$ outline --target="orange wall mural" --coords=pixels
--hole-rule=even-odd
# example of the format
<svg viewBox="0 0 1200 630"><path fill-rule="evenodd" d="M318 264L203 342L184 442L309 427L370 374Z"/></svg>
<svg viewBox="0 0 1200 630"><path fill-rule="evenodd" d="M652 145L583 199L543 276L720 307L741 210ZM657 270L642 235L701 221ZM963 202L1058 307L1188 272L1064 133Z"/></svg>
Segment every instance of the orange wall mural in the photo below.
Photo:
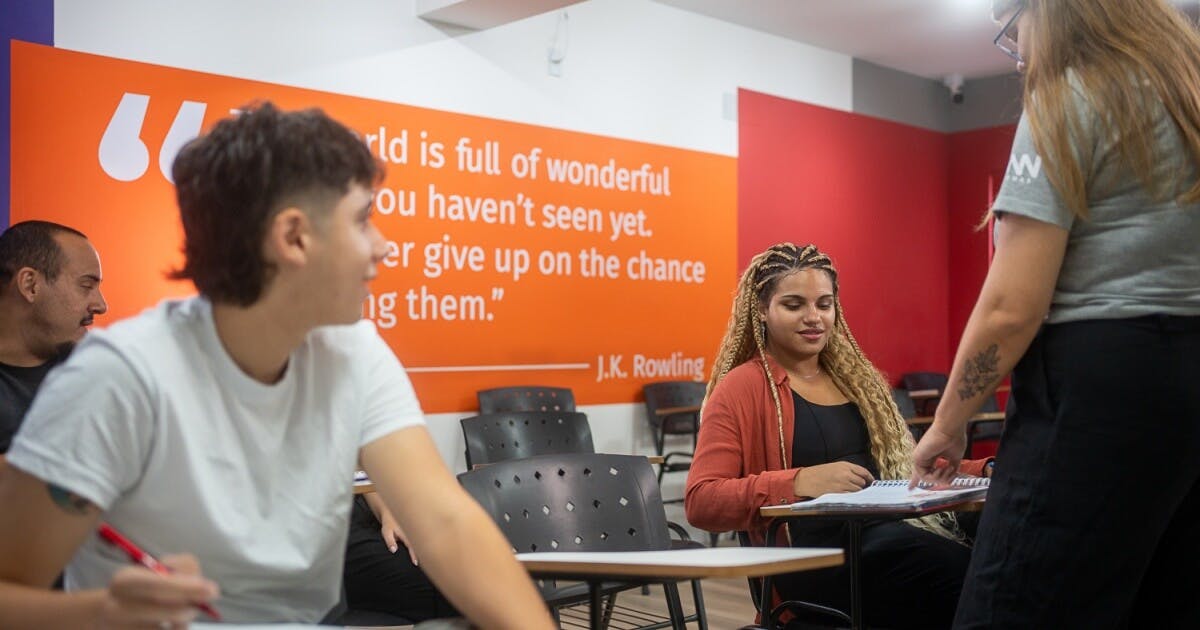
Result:
<svg viewBox="0 0 1200 630"><path fill-rule="evenodd" d="M358 131L387 168L387 179L377 192L375 222L389 241L389 253L363 309L408 369L424 406L430 413L473 410L476 389L514 384L541 384L571 387L582 404L632 402L645 381L706 379L727 318L736 276L736 159L729 157L152 65L14 42L12 68L12 165L11 222L37 218L66 223L87 233L101 254L110 308L105 324L139 312L165 297L192 294L192 286L166 280L163 273L179 263L182 236L168 170L182 144L239 107L256 100L270 100L286 109L319 107Z"/></svg>

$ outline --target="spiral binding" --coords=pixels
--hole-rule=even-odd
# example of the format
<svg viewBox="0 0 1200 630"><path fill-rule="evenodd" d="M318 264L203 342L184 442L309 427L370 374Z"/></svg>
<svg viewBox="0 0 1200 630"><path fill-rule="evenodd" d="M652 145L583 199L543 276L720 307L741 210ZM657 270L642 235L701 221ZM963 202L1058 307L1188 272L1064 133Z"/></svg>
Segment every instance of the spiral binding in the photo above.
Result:
<svg viewBox="0 0 1200 630"><path fill-rule="evenodd" d="M982 487L989 487L990 479L983 477L957 477L950 484L950 488ZM902 479L875 480L870 486L886 487L907 486L910 480ZM924 488L929 488L934 487L934 484L927 482L920 482L917 487Z"/></svg>

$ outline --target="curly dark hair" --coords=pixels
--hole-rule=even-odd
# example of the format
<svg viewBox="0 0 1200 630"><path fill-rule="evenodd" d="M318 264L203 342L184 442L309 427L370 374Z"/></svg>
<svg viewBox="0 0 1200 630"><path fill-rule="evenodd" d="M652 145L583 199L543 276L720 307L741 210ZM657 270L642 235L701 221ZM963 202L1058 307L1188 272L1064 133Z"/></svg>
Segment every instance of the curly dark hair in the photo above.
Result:
<svg viewBox="0 0 1200 630"><path fill-rule="evenodd" d="M257 301L275 270L263 257L260 249L270 220L280 211L290 206L301 207L319 222L354 183L373 188L383 179L383 167L355 133L317 108L285 113L268 101L246 107L236 116L218 122L211 131L187 143L178 154L172 169L184 232L185 265L169 274L174 279L191 279L199 292L215 302L247 306Z"/></svg>
<svg viewBox="0 0 1200 630"><path fill-rule="evenodd" d="M86 239L86 235L75 229L53 222L37 220L29 220L12 225L0 234L0 285L6 285L12 280L18 270L27 267L37 270L52 283L61 271L64 263L64 253L55 238L57 234L73 234Z"/></svg>

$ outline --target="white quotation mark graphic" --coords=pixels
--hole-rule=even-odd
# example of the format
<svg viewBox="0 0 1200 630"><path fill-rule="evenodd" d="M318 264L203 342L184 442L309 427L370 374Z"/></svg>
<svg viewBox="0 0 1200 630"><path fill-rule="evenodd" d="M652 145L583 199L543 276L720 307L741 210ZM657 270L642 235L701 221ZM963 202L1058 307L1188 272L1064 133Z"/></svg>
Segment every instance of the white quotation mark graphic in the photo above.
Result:
<svg viewBox="0 0 1200 630"><path fill-rule="evenodd" d="M149 104L149 96L137 94L125 93L106 129L100 143L98 156L102 169L111 177L120 181L134 181L145 173L149 162L148 150L140 138L140 131Z"/></svg>
<svg viewBox="0 0 1200 630"><path fill-rule="evenodd" d="M99 144L98 156L101 167L107 175L119 181L133 181L143 176L149 167L149 150L140 135L149 104L150 96L126 92L123 96L107 126ZM159 151L159 168L165 178L173 183L170 172L172 164L179 150L185 143L198 135L202 124L207 105L199 102L183 101Z"/></svg>

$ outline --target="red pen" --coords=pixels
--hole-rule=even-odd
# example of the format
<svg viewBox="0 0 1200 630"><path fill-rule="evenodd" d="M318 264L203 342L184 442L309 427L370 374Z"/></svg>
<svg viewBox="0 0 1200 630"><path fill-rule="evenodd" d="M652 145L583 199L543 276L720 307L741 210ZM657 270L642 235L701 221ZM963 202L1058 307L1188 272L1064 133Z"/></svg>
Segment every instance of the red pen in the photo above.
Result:
<svg viewBox="0 0 1200 630"><path fill-rule="evenodd" d="M98 530L99 536L106 542L122 550L132 562L139 564L161 575L169 575L172 570L141 549L106 523L100 523ZM196 607L216 621L222 620L219 614L209 603L195 603Z"/></svg>

